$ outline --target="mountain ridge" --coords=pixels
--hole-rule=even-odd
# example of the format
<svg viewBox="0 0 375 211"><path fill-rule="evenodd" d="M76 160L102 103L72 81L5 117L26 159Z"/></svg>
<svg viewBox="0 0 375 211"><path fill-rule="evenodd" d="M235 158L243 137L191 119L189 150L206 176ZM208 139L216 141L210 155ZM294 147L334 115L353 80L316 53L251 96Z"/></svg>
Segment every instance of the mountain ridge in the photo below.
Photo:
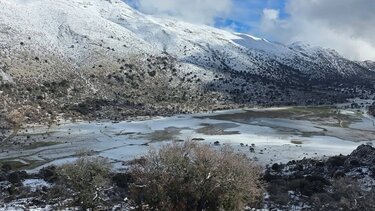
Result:
<svg viewBox="0 0 375 211"><path fill-rule="evenodd" d="M373 94L375 74L370 63L351 61L341 56L333 50L297 43L290 45L279 44L245 34L229 32L203 25L196 25L171 19L159 18L142 14L120 0L14 0L5 0L0 2L0 60L1 108L7 113L15 109L29 108L35 116L28 119L51 118L62 114L68 117L79 115L113 119L139 115L164 115L182 112L191 112L242 106L265 105L293 105L326 104L341 102L350 97L366 97Z"/></svg>

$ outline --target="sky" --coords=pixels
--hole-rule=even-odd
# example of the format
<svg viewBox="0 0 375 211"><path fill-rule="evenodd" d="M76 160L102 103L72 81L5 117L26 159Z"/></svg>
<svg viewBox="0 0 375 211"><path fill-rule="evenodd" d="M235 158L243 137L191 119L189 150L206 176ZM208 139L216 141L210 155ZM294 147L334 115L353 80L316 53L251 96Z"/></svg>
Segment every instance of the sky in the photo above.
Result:
<svg viewBox="0 0 375 211"><path fill-rule="evenodd" d="M347 58L355 60L375 60L375 0L124 0L129 4L142 12L159 16L169 16L189 22L208 25L219 28L236 32L247 33L270 40L286 44L290 44L294 42L301 42L313 45L334 49Z"/></svg>

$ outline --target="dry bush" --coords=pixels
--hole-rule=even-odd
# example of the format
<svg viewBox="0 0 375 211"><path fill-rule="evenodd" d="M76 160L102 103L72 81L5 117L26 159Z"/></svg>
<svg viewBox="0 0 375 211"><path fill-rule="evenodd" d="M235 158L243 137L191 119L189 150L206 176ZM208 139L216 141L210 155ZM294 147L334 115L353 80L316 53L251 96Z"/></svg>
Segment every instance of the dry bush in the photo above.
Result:
<svg viewBox="0 0 375 211"><path fill-rule="evenodd" d="M90 208L97 208L103 206L105 201L105 196L104 192L111 187L110 180L111 166L108 160L101 158L96 158L82 157L73 163L66 164L62 166L57 168L58 181L55 189L52 190L51 194L62 196L64 198L69 196L73 196L73 201L74 205L78 205L85 209Z"/></svg>
<svg viewBox="0 0 375 211"><path fill-rule="evenodd" d="M129 171L135 181L130 187L131 197L136 206L141 209L158 210L242 210L247 206L256 207L261 206L264 192L260 181L261 169L246 157L236 153L230 147L224 147L219 150L215 150L206 145L201 145L190 141L181 144L176 143L162 147L159 151L150 151L145 157L145 161L133 165Z"/></svg>
<svg viewBox="0 0 375 211"><path fill-rule="evenodd" d="M18 110L13 110L8 113L6 117L6 120L10 123L11 123L13 127L18 128L23 124L26 119L24 114L20 109Z"/></svg>

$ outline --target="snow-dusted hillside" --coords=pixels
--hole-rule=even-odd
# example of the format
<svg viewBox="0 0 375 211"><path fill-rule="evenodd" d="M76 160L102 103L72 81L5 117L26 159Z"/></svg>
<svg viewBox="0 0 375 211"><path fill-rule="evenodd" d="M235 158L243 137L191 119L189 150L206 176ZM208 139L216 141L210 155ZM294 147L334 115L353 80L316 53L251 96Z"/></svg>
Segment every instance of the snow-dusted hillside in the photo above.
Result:
<svg viewBox="0 0 375 211"><path fill-rule="evenodd" d="M98 60L118 57L122 58L144 53L155 55L165 52L176 58L185 66L192 64L198 69L214 68L219 69L228 68L238 71L245 71L269 77L281 78L277 71L272 69L275 62L287 65L313 78L318 78L333 74L347 75L356 74L363 70L355 64L348 61L333 51L301 44L286 46L244 34L235 34L205 26L199 26L173 20L161 19L141 14L119 0L5 0L0 2L1 38L2 56L10 57L10 61L14 55L26 53L31 57L52 58L68 64L69 68L86 66L88 62L92 63L99 62Z"/></svg>
<svg viewBox="0 0 375 211"><path fill-rule="evenodd" d="M206 105L228 104L301 103L324 103L338 101L356 93L360 87L367 94L375 74L363 63L348 61L333 50L297 43L287 46L244 34L233 33L201 25L195 25L171 19L163 19L141 14L120 0L1 0L0 5L0 66L1 84L8 84L0 97L5 98L8 102L1 104L5 107L29 102L40 111L40 103L57 105L61 108L71 108L67 104L77 105L88 99L103 100L93 110L112 102L111 106L138 105L145 107L168 107L168 110L189 110L180 106L190 102L197 107L207 107ZM82 106L91 109L92 101ZM40 101L39 107L33 104Z"/></svg>

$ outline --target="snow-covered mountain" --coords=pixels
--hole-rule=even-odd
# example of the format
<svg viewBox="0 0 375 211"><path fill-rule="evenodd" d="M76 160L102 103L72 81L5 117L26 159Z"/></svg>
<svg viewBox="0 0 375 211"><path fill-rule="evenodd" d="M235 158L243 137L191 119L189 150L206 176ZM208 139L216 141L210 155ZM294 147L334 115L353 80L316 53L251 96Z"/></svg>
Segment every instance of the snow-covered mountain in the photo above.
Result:
<svg viewBox="0 0 375 211"><path fill-rule="evenodd" d="M69 101L76 104L88 99L97 99L130 105L157 106L165 107L164 102L173 110L184 102L190 101L206 105L236 103L246 104L267 103L324 103L342 99L353 94L353 87L364 89L363 93L370 92L375 73L365 63L349 61L333 50L296 43L288 46L245 34L233 33L202 25L195 25L171 19L159 18L143 14L135 10L120 0L1 0L0 5L0 74L3 85L8 84L1 97L8 99L8 103L2 103L5 107L16 103L34 101L48 102L66 108ZM306 95L304 100L300 99L301 95ZM335 99L327 99L330 94ZM14 95L21 96L14 100Z"/></svg>
<svg viewBox="0 0 375 211"><path fill-rule="evenodd" d="M370 61L369 60L361 62L360 61L360 65L372 71L375 71L375 63L374 61Z"/></svg>

